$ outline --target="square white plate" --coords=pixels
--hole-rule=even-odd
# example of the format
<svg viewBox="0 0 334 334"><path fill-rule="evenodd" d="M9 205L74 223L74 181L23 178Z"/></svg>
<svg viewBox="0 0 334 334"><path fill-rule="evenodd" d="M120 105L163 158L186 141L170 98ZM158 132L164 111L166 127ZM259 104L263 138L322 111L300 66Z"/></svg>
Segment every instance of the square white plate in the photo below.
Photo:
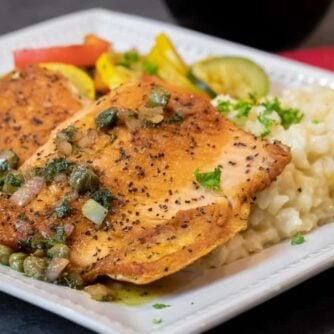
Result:
<svg viewBox="0 0 334 334"><path fill-rule="evenodd" d="M293 247L287 242L279 244L251 257L217 269L200 270L199 272L187 272L185 281L175 291L148 304L137 307L129 307L116 304L93 302L85 293L31 279L0 265L0 290L51 311L100 333L157 333L180 334L201 332L222 322L268 299L331 266L334 259L334 224L330 224L316 230L307 236L307 242L299 247ZM135 46L144 52L148 50L156 34L163 31L169 34L184 58L189 62L194 61L211 54L229 54L245 56L253 59L264 67L270 76L274 89L291 86L303 86L315 83L324 86L334 88L334 75L328 72L282 59L279 57L202 34L146 19L99 9L94 9L57 18L4 36L0 38L0 72L6 72L12 68L12 50L24 47L55 45L77 42L81 42L84 34L92 32L112 41L115 48L120 50ZM151 306L155 302L170 304L169 308L157 310ZM158 325L151 323L154 318L162 319L162 323Z"/></svg>

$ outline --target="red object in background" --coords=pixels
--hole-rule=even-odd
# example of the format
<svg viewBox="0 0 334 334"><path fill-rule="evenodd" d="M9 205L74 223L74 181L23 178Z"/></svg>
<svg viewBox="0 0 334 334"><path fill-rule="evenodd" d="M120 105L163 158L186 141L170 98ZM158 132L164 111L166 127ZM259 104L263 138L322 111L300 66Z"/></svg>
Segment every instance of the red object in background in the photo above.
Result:
<svg viewBox="0 0 334 334"><path fill-rule="evenodd" d="M70 46L65 46L45 48L35 49L26 49L18 50L14 51L14 57L15 67L20 68L29 65L42 63L47 62L58 62L75 65L76 66L93 66L100 55L109 49L102 45L72 45Z"/></svg>
<svg viewBox="0 0 334 334"><path fill-rule="evenodd" d="M58 62L85 67L94 65L98 57L104 52L108 51L110 47L110 43L107 41L94 34L86 34L84 40L84 44L80 45L74 45L50 47L34 49L23 49L14 51L14 62L16 67L19 68L29 65L50 62Z"/></svg>
<svg viewBox="0 0 334 334"><path fill-rule="evenodd" d="M286 57L290 59L302 62L311 65L323 68L329 70L334 71L334 47L326 47L328 48L309 49L299 50L287 51L279 52L279 55Z"/></svg>

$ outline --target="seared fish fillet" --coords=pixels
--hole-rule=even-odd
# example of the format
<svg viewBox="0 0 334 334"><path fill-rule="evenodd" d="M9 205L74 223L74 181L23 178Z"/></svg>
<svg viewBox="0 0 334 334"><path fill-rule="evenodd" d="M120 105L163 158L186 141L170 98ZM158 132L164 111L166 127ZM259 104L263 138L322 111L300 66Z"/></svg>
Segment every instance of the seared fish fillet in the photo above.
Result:
<svg viewBox="0 0 334 334"><path fill-rule="evenodd" d="M37 196L26 206L20 207L10 201L4 195L0 201L0 242L18 248L21 241L27 239L32 228L43 236L53 236L55 224L73 225L74 229L67 239L71 252L71 264L80 268L86 281L93 281L97 276L107 275L115 279L140 284L149 283L179 270L221 245L246 228L252 196L270 184L290 161L290 151L279 143L271 143L243 131L221 116L208 100L157 81L146 80L140 83L131 83L124 85L66 121L53 134L50 140L33 155L20 169L23 174L28 175L38 167L42 168L53 159L60 157L55 139L58 132L74 125L79 137L83 137L92 129L96 130L96 117L109 108L139 110L147 104L148 94L161 86L172 94L164 111L164 121L157 127L143 126L131 132L126 126L118 123L112 134L97 130L94 143L65 158L69 161L87 166L97 174L102 186L111 190L118 199L113 201L113 212L108 214L102 226L98 227L82 215L81 208L88 199L90 194L81 195L70 202L75 211L68 217L60 219L50 212L71 189L68 183L54 182L44 186ZM218 166L221 170L221 190L209 190L202 187L195 181L194 170L211 171ZM183 115L183 121L171 122L176 113Z"/></svg>
<svg viewBox="0 0 334 334"><path fill-rule="evenodd" d="M5 149L11 149L20 157L21 162L28 158L38 147L45 143L51 131L61 122L72 115L82 107L82 103L71 91L66 80L59 75L36 66L25 68L19 71L15 71L0 80L0 152Z"/></svg>

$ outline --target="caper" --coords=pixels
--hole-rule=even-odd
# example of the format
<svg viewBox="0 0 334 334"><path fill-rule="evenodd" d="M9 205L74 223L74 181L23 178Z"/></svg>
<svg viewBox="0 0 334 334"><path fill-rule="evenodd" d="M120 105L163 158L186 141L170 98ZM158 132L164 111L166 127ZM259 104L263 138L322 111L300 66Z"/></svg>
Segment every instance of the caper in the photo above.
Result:
<svg viewBox="0 0 334 334"><path fill-rule="evenodd" d="M4 150L4 151L0 153L0 174L2 174L8 171L8 170L15 169L18 167L19 161L19 157L11 150Z"/></svg>
<svg viewBox="0 0 334 334"><path fill-rule="evenodd" d="M84 282L80 274L74 271L66 271L61 274L61 276L58 281L59 283L60 284L71 288L78 289L82 288L84 286Z"/></svg>
<svg viewBox="0 0 334 334"><path fill-rule="evenodd" d="M55 258L64 258L68 259L70 256L70 251L69 247L63 244L55 244L54 246L50 248L47 252L48 257Z"/></svg>
<svg viewBox="0 0 334 334"><path fill-rule="evenodd" d="M102 129L100 130L105 130L113 128L116 124L117 120L117 112L118 112L117 108L111 108L109 109L108 109L99 114L96 119L96 124L97 128Z"/></svg>
<svg viewBox="0 0 334 334"><path fill-rule="evenodd" d="M9 258L13 251L12 249L4 245L0 244L0 264L5 265L9 265Z"/></svg>
<svg viewBox="0 0 334 334"><path fill-rule="evenodd" d="M23 264L24 261L27 256L28 255L22 252L14 252L16 253L12 253L9 258L9 264L11 268L19 272L23 272L24 271Z"/></svg>
<svg viewBox="0 0 334 334"><path fill-rule="evenodd" d="M167 91L167 90L160 88L153 88L150 92L147 98L146 105L146 106L150 108L159 107L165 107L167 104L170 98L170 92Z"/></svg>
<svg viewBox="0 0 334 334"><path fill-rule="evenodd" d="M22 185L23 181L23 176L18 173L12 173L12 172L7 174L3 181L4 182L2 191L9 194L12 194Z"/></svg>
<svg viewBox="0 0 334 334"><path fill-rule="evenodd" d="M84 193L88 191L95 191L99 186L99 179L98 177L92 170L81 165L77 165L73 170L70 176L69 181L70 184L73 189L78 191L80 193Z"/></svg>
<svg viewBox="0 0 334 334"><path fill-rule="evenodd" d="M24 273L28 276L36 279L43 280L45 279L45 273L47 266L47 260L44 258L36 257L31 255L27 257L26 257L23 263L23 265Z"/></svg>

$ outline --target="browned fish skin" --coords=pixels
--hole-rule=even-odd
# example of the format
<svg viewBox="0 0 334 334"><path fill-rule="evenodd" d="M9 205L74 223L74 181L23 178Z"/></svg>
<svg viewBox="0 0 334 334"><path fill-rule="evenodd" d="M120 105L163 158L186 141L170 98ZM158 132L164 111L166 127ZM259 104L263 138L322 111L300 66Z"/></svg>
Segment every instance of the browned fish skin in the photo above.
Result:
<svg viewBox="0 0 334 334"><path fill-rule="evenodd" d="M0 151L7 149L12 149L20 158L23 161L33 154L36 149L46 142L51 130L53 129L61 122L72 115L82 107L80 100L71 92L65 79L57 74L36 66L32 66L11 73L4 78L0 80Z"/></svg>
<svg viewBox="0 0 334 334"><path fill-rule="evenodd" d="M103 186L111 190L119 199L114 204L115 213L109 214L101 230L81 215L81 207L88 197L82 196L71 204L76 209L73 216L61 220L63 224L74 224L75 228L68 243L71 249L71 263L83 269L85 281L91 281L100 275L108 275L116 279L142 284L151 282L181 269L230 239L238 232L246 228L251 199L255 192L262 190L271 183L290 161L290 152L285 146L260 139L236 127L218 113L208 100L160 83L148 82L124 85L65 122L57 130L73 124L84 137L88 129L95 128L95 116L112 106L136 110L145 104L150 90L158 84L166 87L172 93L165 115L165 119L175 112L184 113L184 121L173 124L164 121L158 128L141 128L131 134L122 124L115 128L117 139L111 143L109 135L99 132L93 147L84 149L67 159L90 166L98 175ZM43 188L38 197L24 208L19 208L0 197L0 242L14 247L18 240L25 238L32 226L43 235L53 235L52 227L57 221L55 216L48 217L51 208L62 199L70 187L53 185ZM55 131L50 141L36 152L21 168L23 174L35 167L42 166L53 157L59 157L54 144ZM221 167L221 191L204 190L194 180L194 170L209 171L217 166ZM26 222L19 221L18 215L24 213L28 218Z"/></svg>

